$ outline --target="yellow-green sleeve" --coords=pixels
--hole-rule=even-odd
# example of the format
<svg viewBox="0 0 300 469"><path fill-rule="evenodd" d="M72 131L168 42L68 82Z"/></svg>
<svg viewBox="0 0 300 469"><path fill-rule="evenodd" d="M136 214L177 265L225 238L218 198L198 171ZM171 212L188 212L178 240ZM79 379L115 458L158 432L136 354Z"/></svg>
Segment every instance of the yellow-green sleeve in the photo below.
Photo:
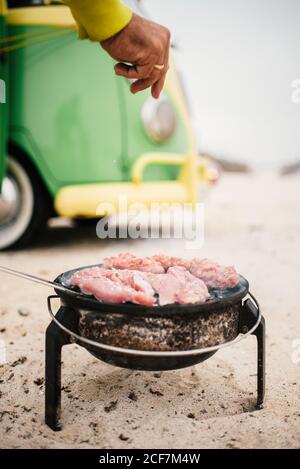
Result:
<svg viewBox="0 0 300 469"><path fill-rule="evenodd" d="M88 38L93 41L102 41L111 37L120 31L130 22L132 15L131 9L123 4L121 0L63 0L63 3L69 6L76 22L77 22L79 31L79 38L82 39Z"/></svg>

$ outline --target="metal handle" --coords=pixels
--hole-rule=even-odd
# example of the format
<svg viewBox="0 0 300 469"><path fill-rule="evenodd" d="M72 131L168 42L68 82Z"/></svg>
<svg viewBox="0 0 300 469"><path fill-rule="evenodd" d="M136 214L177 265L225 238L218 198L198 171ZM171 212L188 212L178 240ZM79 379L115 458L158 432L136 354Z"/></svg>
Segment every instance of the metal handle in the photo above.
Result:
<svg viewBox="0 0 300 469"><path fill-rule="evenodd" d="M257 319L261 317L261 313L259 304L255 297L249 292L248 294L249 298L246 299L243 304L240 315L239 324L239 332L242 334L247 334L250 329L252 334L257 327L260 321L257 324Z"/></svg>
<svg viewBox="0 0 300 469"><path fill-rule="evenodd" d="M49 281L36 276L18 271L2 266L0 266L0 271L11 275L26 279L36 283L41 284L48 287L54 288L61 291L78 296L77 294L70 289L59 284L58 283Z"/></svg>
<svg viewBox="0 0 300 469"><path fill-rule="evenodd" d="M258 326L261 320L261 315L258 304L253 295L249 294L254 303L258 306L258 315L257 320L253 327L248 330L245 334L239 334L234 340L221 344L200 349L193 349L185 351L147 351L134 349L130 349L112 346L91 340L81 336L66 327L56 319L51 306L51 300L55 298L60 298L56 295L52 295L48 297L47 302L49 314L54 322L65 332L75 339L74 342L78 341L97 348L107 351L120 353L130 355L140 356L157 357L192 356L212 352L224 348L237 343L253 333Z"/></svg>

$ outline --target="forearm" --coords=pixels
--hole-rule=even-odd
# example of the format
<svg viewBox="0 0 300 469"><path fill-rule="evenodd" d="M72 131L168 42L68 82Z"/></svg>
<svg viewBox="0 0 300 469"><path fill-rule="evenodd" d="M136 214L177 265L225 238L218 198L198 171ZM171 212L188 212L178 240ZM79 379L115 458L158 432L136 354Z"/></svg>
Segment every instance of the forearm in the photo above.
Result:
<svg viewBox="0 0 300 469"><path fill-rule="evenodd" d="M119 0L63 0L63 2L70 7L73 15L79 27L79 36L81 39L88 38L93 41L102 41L113 36L123 29L130 21L132 16L132 11Z"/></svg>

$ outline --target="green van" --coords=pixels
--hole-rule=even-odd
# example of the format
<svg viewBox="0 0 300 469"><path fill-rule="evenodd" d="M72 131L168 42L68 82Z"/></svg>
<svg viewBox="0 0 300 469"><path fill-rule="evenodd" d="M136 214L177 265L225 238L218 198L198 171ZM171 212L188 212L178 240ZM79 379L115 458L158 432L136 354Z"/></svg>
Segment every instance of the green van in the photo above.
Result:
<svg viewBox="0 0 300 469"><path fill-rule="evenodd" d="M77 40L76 26L68 8L55 2L6 0L0 0L0 240L0 249L24 245L33 242L50 217L95 218L100 215L97 208L101 202L116 204L119 197L126 195L128 202L196 202L200 175L203 181L210 178L205 161L199 164L187 107L180 80L172 62L164 93L159 100L154 100L147 91L132 96L128 81L114 75L112 59L100 50L99 45ZM130 5L137 9L139 5L131 0Z"/></svg>

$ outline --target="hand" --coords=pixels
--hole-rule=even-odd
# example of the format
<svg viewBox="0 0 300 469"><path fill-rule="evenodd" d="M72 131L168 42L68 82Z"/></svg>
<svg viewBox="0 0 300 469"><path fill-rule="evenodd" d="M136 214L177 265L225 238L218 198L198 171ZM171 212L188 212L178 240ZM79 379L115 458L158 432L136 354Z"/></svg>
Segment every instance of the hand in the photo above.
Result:
<svg viewBox="0 0 300 469"><path fill-rule="evenodd" d="M136 80L129 88L133 94L150 87L153 98L159 98L161 92L164 84L169 65L170 32L167 28L146 19L134 13L131 21L126 27L114 36L105 40L100 43L104 50L119 63L115 65L115 72L117 75ZM162 70L155 69L155 65L164 65Z"/></svg>

